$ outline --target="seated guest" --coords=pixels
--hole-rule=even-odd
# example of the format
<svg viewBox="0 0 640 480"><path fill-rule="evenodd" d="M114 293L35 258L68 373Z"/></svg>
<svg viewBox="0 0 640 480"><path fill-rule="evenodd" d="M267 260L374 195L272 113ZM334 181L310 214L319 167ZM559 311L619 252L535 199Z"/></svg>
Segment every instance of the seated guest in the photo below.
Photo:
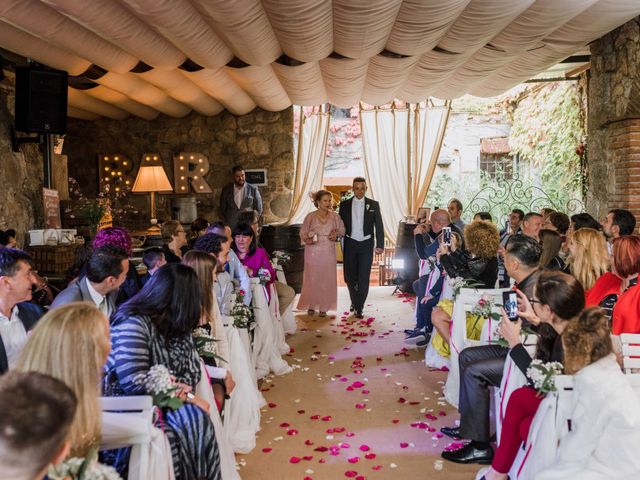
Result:
<svg viewBox="0 0 640 480"><path fill-rule="evenodd" d="M129 267L129 260L125 251L112 245L105 245L94 250L86 265L86 275L58 294L51 306L52 309L71 302L86 301L95 304L102 313L109 318L115 310L118 290L125 281Z"/></svg>
<svg viewBox="0 0 640 480"><path fill-rule="evenodd" d="M183 253L183 249L187 244L187 239L185 230L181 223L176 220L170 220L162 224L162 230L161 228L163 243L163 252L167 263L180 263Z"/></svg>
<svg viewBox="0 0 640 480"><path fill-rule="evenodd" d="M490 213L488 212L479 212L474 215L473 220L474 221L480 220L492 222L492 217Z"/></svg>
<svg viewBox="0 0 640 480"><path fill-rule="evenodd" d="M640 333L640 293L637 286L640 269L640 237L633 235L628 235L614 239L612 268L614 273L622 279L620 287L621 293L613 307L612 316L612 334L616 336L626 333Z"/></svg>
<svg viewBox="0 0 640 480"><path fill-rule="evenodd" d="M413 283L413 289L417 296L416 313L416 325L414 329L406 330L406 343L415 343L419 346L426 346L433 327L431 320L432 309L437 305L443 286L443 276L428 290L430 275L426 273ZM419 258L426 261L431 257L435 258L440 243L438 239L444 227L448 227L462 238L462 232L452 223L449 212L440 208L431 213L430 221L426 224L419 224L413 231L416 252ZM428 294L431 298L424 302L421 300ZM451 201L450 206L456 202Z"/></svg>
<svg viewBox="0 0 640 480"><path fill-rule="evenodd" d="M460 380L459 408L460 416L460 427L442 427L441 432L453 438L464 438L472 440L468 447L452 453L448 460L461 463L490 462L493 452L489 447L490 437L490 387L500 387L505 361L510 349L496 344L465 348L461 351L459 358ZM534 290L540 271L538 266L541 253L541 248L536 240L523 235L514 235L509 242L504 257L506 271L516 282L516 287L528 298L533 297Z"/></svg>
<svg viewBox="0 0 640 480"><path fill-rule="evenodd" d="M147 390L137 379L148 374L150 368L156 365L164 365L173 374L185 404L176 410L162 409L163 429L167 436L171 447L173 465L177 479L220 479L220 461L212 422L208 413L210 406L199 397L190 393L196 387L201 375L200 359L191 333L199 324L201 317L200 285L193 269L184 265L169 263L159 269L145 285L138 294L121 306L113 318L111 331L112 349L105 367L104 395L111 396L147 395ZM117 464L127 462L126 454L116 456Z"/></svg>
<svg viewBox="0 0 640 480"><path fill-rule="evenodd" d="M232 248L245 268L250 277L257 278L261 270L266 271L270 277L266 284L268 286L275 282L276 275L267 253L265 249L257 246L257 237L250 225L243 223L238 223L233 232L233 243ZM267 296L270 301L270 292L267 288Z"/></svg>
<svg viewBox="0 0 640 480"><path fill-rule="evenodd" d="M609 211L605 220L602 224L602 228L606 236L610 243L617 238L624 235L632 235L635 229L636 223L636 218L630 211L623 209L613 209Z"/></svg>
<svg viewBox="0 0 640 480"><path fill-rule="evenodd" d="M108 227L97 232L96 236L92 242L92 248L96 249L106 245L111 245L119 248L125 251L128 257L131 258L133 253L132 246L132 240L129 231L121 227ZM129 260L129 265L125 280L119 288L116 300L116 305L123 303L137 293L140 289L142 285L133 263Z"/></svg>
<svg viewBox="0 0 640 480"><path fill-rule="evenodd" d="M480 289L491 289L495 287L498 271L497 253L499 246L499 233L494 224L481 220L477 220L465 226L464 237L467 252L458 248L454 249L442 243L438 252L440 262L449 278L461 277L478 283ZM453 301L447 301L438 303L438 308L434 309L431 317L433 324L439 335L432 337L432 343L441 355L445 357L449 355L450 326L453 307ZM479 339L481 326L474 316L468 320L477 327L475 331L468 332L470 338Z"/></svg>
<svg viewBox="0 0 640 480"><path fill-rule="evenodd" d="M0 377L0 420L0 477L5 479L20 480L39 480L44 477L50 464L57 464L63 461L69 451L68 433L76 411L77 401L73 391L62 382L49 376L33 372L23 373L13 371Z"/></svg>
<svg viewBox="0 0 640 480"><path fill-rule="evenodd" d="M259 238L261 231L260 220L260 216L257 211L253 210L248 210L250 211L241 212L238 217L238 223L245 223L250 225L256 236L258 242L259 244Z"/></svg>
<svg viewBox="0 0 640 480"><path fill-rule="evenodd" d="M110 350L108 319L94 306L85 302L75 302L48 312L42 319L31 335L16 365L16 370L24 372L36 372L51 376L65 383L73 392L78 400L77 410L72 422L68 438L71 447L70 452L71 456L85 457L94 447L98 446L101 436L101 410L99 401L102 370Z"/></svg>
<svg viewBox="0 0 640 480"><path fill-rule="evenodd" d="M555 462L536 476L536 480L628 479L636 478L640 469L640 401L629 383L628 376L622 373L613 355L607 319L599 309L588 309L577 320L570 322L562 336L565 374L574 375L573 390L574 402L569 433L560 442Z"/></svg>
<svg viewBox="0 0 640 480"><path fill-rule="evenodd" d="M562 236L566 235L570 225L570 218L565 214L561 212L553 211L545 220L543 227L544 229L553 230Z"/></svg>
<svg viewBox="0 0 640 480"><path fill-rule="evenodd" d="M533 238L539 242L539 233L541 229L544 222L544 218L541 214L533 212L528 212L524 217L521 228L522 234Z"/></svg>
<svg viewBox="0 0 640 480"><path fill-rule="evenodd" d="M227 263L223 265L223 268L245 293L244 302L246 305L250 305L251 299L251 285L250 278L241 262L238 258L236 254L231 248L232 241L233 241L231 228L223 222L218 221L211 224L206 233L211 233L227 237L224 247L228 253L228 258Z"/></svg>
<svg viewBox="0 0 640 480"><path fill-rule="evenodd" d="M545 362L563 362L561 335L567 325L579 315L584 308L584 290L575 278L561 272L541 272L538 278L531 301L522 292L518 292L521 319L539 327L535 358ZM458 463L486 463L492 460L492 468L485 478L507 478L505 477L493 477L493 473L501 475L508 473L515 459L522 438L526 439L529 425L542 399L535 390L527 387L515 390L509 400L502 429L501 442L494 458L489 441L479 442L475 440L458 450L442 453L443 458ZM522 321L510 322L504 313L499 329L509 346L509 355L521 372L525 375L533 360L521 342L521 331Z"/></svg>
<svg viewBox="0 0 640 480"><path fill-rule="evenodd" d="M557 231L548 229L542 229L540 232L540 242L542 249L542 254L540 260L540 267L549 269L550 270L564 270L565 264L559 254L563 241L561 236Z"/></svg>
<svg viewBox="0 0 640 480"><path fill-rule="evenodd" d="M13 229L9 229L5 231L0 230L0 248L16 248L17 244L16 239L16 231Z"/></svg>
<svg viewBox="0 0 640 480"><path fill-rule="evenodd" d="M214 290L214 284L216 280L217 259L208 253L197 250L191 250L185 254L182 264L191 267L195 272L200 283L202 293L201 300L202 315L198 328L205 328L216 340L214 345L215 353L220 359L203 358L205 363L214 365L225 372L220 372L223 382L213 384L215 398L221 409L224 404L225 394L232 391L234 383L229 364L230 359L229 348Z"/></svg>
<svg viewBox="0 0 640 480"><path fill-rule="evenodd" d="M520 234L521 230L520 226L525 215L521 209L514 208L509 215L509 218L504 229L500 231L500 247L498 251L498 268L499 284L500 288L510 288L510 279L505 271L504 262L504 255L506 244L513 235Z"/></svg>
<svg viewBox="0 0 640 480"><path fill-rule="evenodd" d="M143 286L159 268L163 266L167 263L163 253L163 249L159 247L150 247L145 250L142 257L142 260L147 269L147 273L140 279Z"/></svg>
<svg viewBox="0 0 640 480"><path fill-rule="evenodd" d="M229 250L230 244L225 236L216 234L208 233L202 237L196 242L194 250L205 252L215 258L217 262L217 279L214 285L214 290L216 297L218 306L222 314L229 316L235 300L237 287L229 273L224 269L229 263L229 254L234 252ZM249 278L241 263L240 266L245 275ZM245 291L245 298L247 291L240 287L240 290ZM251 289L250 280L247 288Z"/></svg>
<svg viewBox="0 0 640 480"><path fill-rule="evenodd" d="M609 257L605 238L602 232L589 228L582 228L573 233L569 241L569 254L565 271L572 274L582 285L585 290L591 289L596 282L598 278L608 271L609 267Z"/></svg>
<svg viewBox="0 0 640 480"><path fill-rule="evenodd" d="M2 248L0 252L0 375L14 366L21 351L27 340L27 334L35 325L43 314L41 308L29 302L32 297L32 288L34 281L32 270L31 257L22 251L11 248Z"/></svg>
<svg viewBox="0 0 640 480"><path fill-rule="evenodd" d="M587 213L581 213L570 216L570 223L569 232L570 234L583 228L591 228L600 231L602 230L602 226L594 217Z"/></svg>
<svg viewBox="0 0 640 480"><path fill-rule="evenodd" d="M188 241L188 249L192 249L195 242L198 238L207 233L207 229L209 226L209 222L205 218L199 217L191 223L190 233L190 237Z"/></svg>

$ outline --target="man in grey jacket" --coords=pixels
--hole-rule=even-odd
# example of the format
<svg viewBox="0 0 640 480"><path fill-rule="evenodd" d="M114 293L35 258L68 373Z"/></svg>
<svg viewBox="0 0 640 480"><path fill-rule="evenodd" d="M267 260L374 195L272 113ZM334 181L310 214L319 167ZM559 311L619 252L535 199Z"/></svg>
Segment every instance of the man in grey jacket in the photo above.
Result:
<svg viewBox="0 0 640 480"><path fill-rule="evenodd" d="M222 190L220 198L220 208L224 221L233 229L238 221L238 218L241 212L255 210L261 218L263 211L263 206L261 196L258 188L246 182L244 167L237 165L232 168L233 178L233 182L226 185Z"/></svg>
<svg viewBox="0 0 640 480"><path fill-rule="evenodd" d="M94 303L103 314L109 318L116 308L116 299L120 286L125 282L129 266L129 261L125 250L109 245L105 245L94 250L91 255L86 266L86 276L80 278L57 295L52 304L51 309L76 301L85 301Z"/></svg>

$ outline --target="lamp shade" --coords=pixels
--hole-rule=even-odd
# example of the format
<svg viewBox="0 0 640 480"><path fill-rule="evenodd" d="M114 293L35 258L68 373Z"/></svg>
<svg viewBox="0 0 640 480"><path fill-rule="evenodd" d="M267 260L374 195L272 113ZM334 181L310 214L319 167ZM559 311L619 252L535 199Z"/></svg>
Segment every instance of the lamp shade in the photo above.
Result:
<svg viewBox="0 0 640 480"><path fill-rule="evenodd" d="M170 192L174 190L162 166L160 165L156 165L154 166L142 166L140 167L131 192L141 193L144 192Z"/></svg>

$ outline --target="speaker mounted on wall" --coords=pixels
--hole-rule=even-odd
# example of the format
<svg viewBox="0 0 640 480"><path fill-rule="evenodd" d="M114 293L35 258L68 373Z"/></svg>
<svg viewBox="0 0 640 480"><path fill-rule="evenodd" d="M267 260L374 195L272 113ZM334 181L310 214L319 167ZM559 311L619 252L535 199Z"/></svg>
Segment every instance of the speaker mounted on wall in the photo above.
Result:
<svg viewBox="0 0 640 480"><path fill-rule="evenodd" d="M68 72L49 69L38 68L32 67L16 67L15 123L15 127L17 131L25 132L65 134L67 121L68 79Z"/></svg>

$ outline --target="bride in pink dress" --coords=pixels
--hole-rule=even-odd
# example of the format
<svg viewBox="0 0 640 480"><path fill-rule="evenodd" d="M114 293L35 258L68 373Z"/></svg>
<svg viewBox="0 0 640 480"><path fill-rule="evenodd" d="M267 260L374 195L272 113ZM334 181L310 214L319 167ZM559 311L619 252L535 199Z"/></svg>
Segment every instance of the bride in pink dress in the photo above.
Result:
<svg viewBox="0 0 640 480"><path fill-rule="evenodd" d="M305 247L303 285L301 295L297 307L301 309L307 309L309 315L314 315L317 309L321 317L326 316L326 311L337 309L337 272L336 243L339 237L345 235L345 227L339 215L332 210L332 194L325 190L320 190L314 194L313 200L317 210L308 214L305 219L301 228L300 235Z"/></svg>

